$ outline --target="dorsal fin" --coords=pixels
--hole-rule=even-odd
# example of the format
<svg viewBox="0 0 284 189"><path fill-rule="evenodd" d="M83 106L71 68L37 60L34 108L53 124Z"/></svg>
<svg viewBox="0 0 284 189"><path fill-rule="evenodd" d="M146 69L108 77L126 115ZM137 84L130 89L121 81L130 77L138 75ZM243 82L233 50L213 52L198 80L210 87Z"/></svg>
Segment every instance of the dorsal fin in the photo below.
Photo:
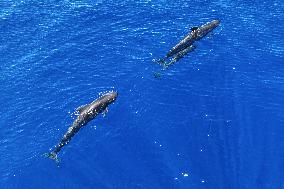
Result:
<svg viewBox="0 0 284 189"><path fill-rule="evenodd" d="M193 27L191 27L191 31L197 30L199 27L195 26Z"/></svg>
<svg viewBox="0 0 284 189"><path fill-rule="evenodd" d="M80 113L86 109L89 105L90 104L85 104L87 105L83 105L77 108L76 111L76 112Z"/></svg>

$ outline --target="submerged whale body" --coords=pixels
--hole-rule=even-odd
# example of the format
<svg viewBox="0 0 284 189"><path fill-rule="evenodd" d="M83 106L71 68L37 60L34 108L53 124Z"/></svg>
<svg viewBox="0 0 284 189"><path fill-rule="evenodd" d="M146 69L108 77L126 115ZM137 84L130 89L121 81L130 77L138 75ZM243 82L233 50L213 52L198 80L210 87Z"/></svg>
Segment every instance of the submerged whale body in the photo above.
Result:
<svg viewBox="0 0 284 189"><path fill-rule="evenodd" d="M117 96L117 92L110 92L105 94L91 103L77 108L76 112L79 114L76 119L73 123L68 129L66 133L64 135L59 143L58 143L53 151L49 153L46 153L45 156L56 161L57 165L59 163L59 159L58 159L57 155L59 152L63 147L64 146L69 143L72 137L84 126L98 115L107 111L108 106L116 100Z"/></svg>
<svg viewBox="0 0 284 189"><path fill-rule="evenodd" d="M165 57L159 60L158 63L162 65L166 68L178 61L179 59L183 57L187 54L195 49L194 42L195 42L203 38L220 24L220 20L214 20L212 21L207 23L199 27L193 27L191 28L191 32L186 35L183 39L168 52ZM171 60L167 62L170 58Z"/></svg>

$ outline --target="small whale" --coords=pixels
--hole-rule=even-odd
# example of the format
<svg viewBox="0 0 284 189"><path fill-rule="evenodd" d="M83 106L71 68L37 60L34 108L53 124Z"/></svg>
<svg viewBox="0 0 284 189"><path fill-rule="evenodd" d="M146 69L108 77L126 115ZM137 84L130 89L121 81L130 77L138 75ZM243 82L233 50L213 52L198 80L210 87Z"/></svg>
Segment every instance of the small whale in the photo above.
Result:
<svg viewBox="0 0 284 189"><path fill-rule="evenodd" d="M164 69L166 69L170 66L172 65L179 60L185 56L190 52L194 51L196 48L196 46L194 45L192 45L188 47L183 50L182 50L173 57L169 62L165 62L163 66L164 66Z"/></svg>
<svg viewBox="0 0 284 189"><path fill-rule="evenodd" d="M88 125L86 124L95 118L95 117L101 113L106 113L108 109L107 110L108 106L116 100L118 93L116 92L110 92L103 95L102 96L91 103L86 105L80 106L80 107L76 109L76 111L79 115L78 116L71 126L69 127L67 131L62 138L60 142L56 145L54 150L53 151L49 153L45 153L44 155L49 158L55 160L58 166L59 164L59 160L57 155L59 152L63 147L64 146L69 143L71 139L83 126Z"/></svg>
<svg viewBox="0 0 284 189"><path fill-rule="evenodd" d="M207 23L199 27L193 27L191 28L191 32L186 35L182 40L167 53L165 57L159 60L158 59L158 63L162 65L167 68L167 67L171 65L183 57L189 52L193 51L195 49L194 42L195 42L203 38L220 24L220 21L218 20L214 20L212 21ZM165 61L169 59L169 58L173 58L173 60L168 63Z"/></svg>

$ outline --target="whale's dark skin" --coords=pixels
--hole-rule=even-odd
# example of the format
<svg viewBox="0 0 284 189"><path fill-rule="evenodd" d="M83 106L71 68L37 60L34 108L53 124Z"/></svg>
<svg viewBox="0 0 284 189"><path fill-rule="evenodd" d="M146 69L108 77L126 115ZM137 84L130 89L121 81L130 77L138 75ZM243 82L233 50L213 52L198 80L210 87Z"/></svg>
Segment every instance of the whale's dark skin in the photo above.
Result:
<svg viewBox="0 0 284 189"><path fill-rule="evenodd" d="M91 103L80 107L76 110L79 114L75 121L73 123L68 129L68 130L64 135L59 143L58 143L53 151L45 155L50 158L55 160L58 164L60 162L59 161L57 157L58 152L62 149L62 147L69 143L72 137L84 126L98 115L103 112L106 111L108 106L116 100L117 96L117 92L110 92L105 94Z"/></svg>
<svg viewBox="0 0 284 189"><path fill-rule="evenodd" d="M220 24L220 21L218 20L214 20L210 22L203 25L199 27L194 27L190 30L193 30L185 36L182 40L167 53L165 57L159 60L158 62L163 65L167 65L169 66L171 64L164 62L168 59L172 57L173 57L173 59L177 60L184 56L185 54L185 52L189 52L193 49L195 48L193 44L197 41L203 38ZM177 62L175 61L170 61L173 62Z"/></svg>
<svg viewBox="0 0 284 189"><path fill-rule="evenodd" d="M196 47L197 46L192 45L179 52L170 60L172 61L166 62L163 64L165 70L167 68L176 62L178 61L185 56L190 52L194 51Z"/></svg>

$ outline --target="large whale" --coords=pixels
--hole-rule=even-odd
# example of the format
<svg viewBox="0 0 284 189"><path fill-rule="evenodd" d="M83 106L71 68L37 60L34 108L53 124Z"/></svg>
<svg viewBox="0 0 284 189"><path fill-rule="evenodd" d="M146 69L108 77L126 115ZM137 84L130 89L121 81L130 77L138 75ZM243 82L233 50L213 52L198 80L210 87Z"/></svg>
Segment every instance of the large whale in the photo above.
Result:
<svg viewBox="0 0 284 189"><path fill-rule="evenodd" d="M52 152L44 154L47 157L56 161L57 165L59 163L59 159L58 159L57 155L59 152L63 147L64 146L69 143L72 137L84 126L89 122L95 118L98 114L106 112L109 105L115 101L117 97L118 93L116 92L110 92L103 95L102 96L91 103L86 105L81 106L75 111L79 114L78 116L71 126L69 127L67 131L62 138L60 142L56 145L54 150Z"/></svg>
<svg viewBox="0 0 284 189"><path fill-rule="evenodd" d="M191 28L191 32L190 32L176 45L167 53L165 57L157 61L159 63L166 67L174 63L184 56L189 52L193 51L195 49L194 42L195 42L203 38L220 24L220 21L218 20L214 20L212 21L207 23L199 27L195 27ZM172 60L168 63L165 61L170 58L172 58Z"/></svg>

